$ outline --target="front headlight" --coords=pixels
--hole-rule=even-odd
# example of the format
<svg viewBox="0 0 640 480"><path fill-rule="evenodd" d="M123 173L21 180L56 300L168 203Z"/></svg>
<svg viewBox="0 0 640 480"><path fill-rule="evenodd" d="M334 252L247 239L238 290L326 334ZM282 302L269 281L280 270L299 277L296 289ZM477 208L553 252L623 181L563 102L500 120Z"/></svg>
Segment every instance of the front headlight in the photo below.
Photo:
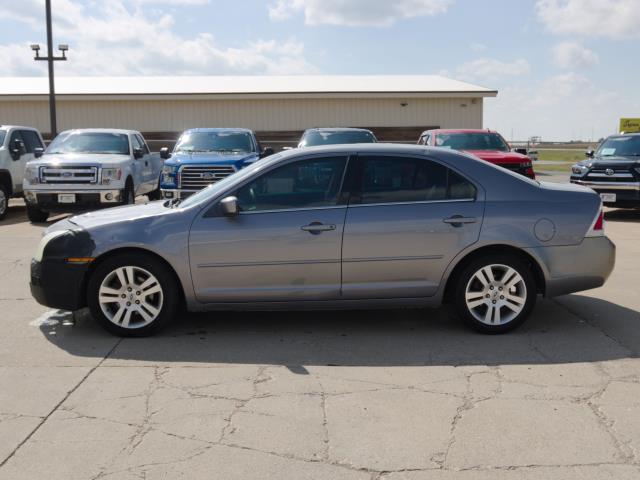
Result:
<svg viewBox="0 0 640 480"><path fill-rule="evenodd" d="M24 179L31 184L38 184L39 182L39 174L38 167L31 166L27 166L25 170Z"/></svg>
<svg viewBox="0 0 640 480"><path fill-rule="evenodd" d="M70 230L58 230L46 234L42 238L39 243L38 248L34 257L37 262L41 262L43 257L44 250L49 242L54 239L61 236L71 232Z"/></svg>
<svg viewBox="0 0 640 480"><path fill-rule="evenodd" d="M572 174L581 176L587 173L589 169L589 168L583 165L577 164L576 164L572 166Z"/></svg>
<svg viewBox="0 0 640 480"><path fill-rule="evenodd" d="M122 174L122 170L118 168L107 168L103 169L102 168L101 184L105 185L109 185L112 181L116 181L121 179Z"/></svg>
<svg viewBox="0 0 640 480"><path fill-rule="evenodd" d="M161 183L164 184L175 184L176 182L176 170L174 167L170 166L163 166L162 173L162 178Z"/></svg>

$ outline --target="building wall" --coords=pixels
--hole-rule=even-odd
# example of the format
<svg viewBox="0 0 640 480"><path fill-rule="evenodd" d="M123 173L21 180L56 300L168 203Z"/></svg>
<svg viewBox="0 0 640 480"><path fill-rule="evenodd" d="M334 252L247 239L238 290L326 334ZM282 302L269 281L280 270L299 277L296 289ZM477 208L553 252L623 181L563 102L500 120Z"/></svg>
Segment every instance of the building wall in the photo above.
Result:
<svg viewBox="0 0 640 480"><path fill-rule="evenodd" d="M405 127L482 128L483 110L482 98L307 98L285 99L198 99L187 97L183 99L110 99L76 99L62 98L58 100L58 130L87 127L108 127L133 129L145 132L177 132L194 127L244 127L259 131L297 131L317 126ZM48 104L46 100L24 98L20 100L4 99L0 102L0 124L21 124L38 127L42 132L49 132Z"/></svg>

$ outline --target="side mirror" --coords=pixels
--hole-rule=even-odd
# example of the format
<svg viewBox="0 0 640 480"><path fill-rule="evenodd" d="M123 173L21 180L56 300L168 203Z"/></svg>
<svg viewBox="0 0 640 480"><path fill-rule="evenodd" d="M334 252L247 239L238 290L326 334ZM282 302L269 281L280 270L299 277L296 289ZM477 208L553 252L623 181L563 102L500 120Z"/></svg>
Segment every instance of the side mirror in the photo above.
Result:
<svg viewBox="0 0 640 480"><path fill-rule="evenodd" d="M133 155L135 159L139 159L143 157L144 154L142 149L140 148L134 148L133 153Z"/></svg>
<svg viewBox="0 0 640 480"><path fill-rule="evenodd" d="M171 153L169 151L168 147L162 147L160 150L160 157L165 160L170 158L171 157Z"/></svg>
<svg viewBox="0 0 640 480"><path fill-rule="evenodd" d="M44 150L44 149L40 147L36 147L35 149L34 147L34 154L35 158L39 158L43 156Z"/></svg>
<svg viewBox="0 0 640 480"><path fill-rule="evenodd" d="M262 159L263 158L274 154L274 149L271 147L265 147L261 155Z"/></svg>
<svg viewBox="0 0 640 480"><path fill-rule="evenodd" d="M237 216L239 212L239 209L237 201L237 197L233 196L228 196L220 201L220 206L224 215L230 217Z"/></svg>
<svg viewBox="0 0 640 480"><path fill-rule="evenodd" d="M515 152L523 155L527 155L527 149L525 148L520 147L516 147L512 149Z"/></svg>
<svg viewBox="0 0 640 480"><path fill-rule="evenodd" d="M18 160L24 152L24 148L22 143L20 140L16 138L11 143L10 151L11 155L11 156L14 160Z"/></svg>
<svg viewBox="0 0 640 480"><path fill-rule="evenodd" d="M593 158L595 154L595 151L593 149L589 149L585 151L585 156L589 158Z"/></svg>

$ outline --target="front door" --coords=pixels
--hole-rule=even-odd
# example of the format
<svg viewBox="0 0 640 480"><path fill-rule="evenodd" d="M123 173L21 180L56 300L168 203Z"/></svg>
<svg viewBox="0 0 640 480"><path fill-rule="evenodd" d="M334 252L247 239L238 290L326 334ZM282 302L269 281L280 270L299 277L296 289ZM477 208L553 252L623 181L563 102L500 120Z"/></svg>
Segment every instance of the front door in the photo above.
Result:
<svg viewBox="0 0 640 480"><path fill-rule="evenodd" d="M414 298L431 296L436 293L444 271L455 255L467 246L477 241L483 216L483 202L479 199L480 193L472 183L446 166L422 157L382 156L365 156L359 158L359 186L353 194L346 217L343 244L343 275L342 296L346 299L389 298Z"/></svg>
<svg viewBox="0 0 640 480"><path fill-rule="evenodd" d="M14 130L11 134L8 146L10 151L17 147L20 153L18 158L11 157L11 161L9 164L9 168L13 184L13 192L22 192L22 184L27 162L28 162L34 159L33 148L29 149L29 145L23 137L22 131Z"/></svg>
<svg viewBox="0 0 640 480"><path fill-rule="evenodd" d="M338 298L340 293L342 237L346 207L339 204L338 199L347 161L345 156L322 156L293 161L265 172L229 194L237 197L241 213L233 217L224 217L216 203L194 222L190 235L190 262L196 297L202 303L223 302L317 300Z"/></svg>

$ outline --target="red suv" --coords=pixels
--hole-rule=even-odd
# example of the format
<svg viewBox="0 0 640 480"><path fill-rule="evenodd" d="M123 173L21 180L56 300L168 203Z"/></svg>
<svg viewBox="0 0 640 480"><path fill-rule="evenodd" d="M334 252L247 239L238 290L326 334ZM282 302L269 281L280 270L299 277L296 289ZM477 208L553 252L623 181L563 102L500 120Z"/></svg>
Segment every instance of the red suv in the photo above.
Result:
<svg viewBox="0 0 640 480"><path fill-rule="evenodd" d="M426 131L421 134L418 144L453 149L469 153L479 158L530 178L535 179L535 175L530 158L525 155L511 151L509 145L500 134L492 130L472 129L437 129Z"/></svg>

